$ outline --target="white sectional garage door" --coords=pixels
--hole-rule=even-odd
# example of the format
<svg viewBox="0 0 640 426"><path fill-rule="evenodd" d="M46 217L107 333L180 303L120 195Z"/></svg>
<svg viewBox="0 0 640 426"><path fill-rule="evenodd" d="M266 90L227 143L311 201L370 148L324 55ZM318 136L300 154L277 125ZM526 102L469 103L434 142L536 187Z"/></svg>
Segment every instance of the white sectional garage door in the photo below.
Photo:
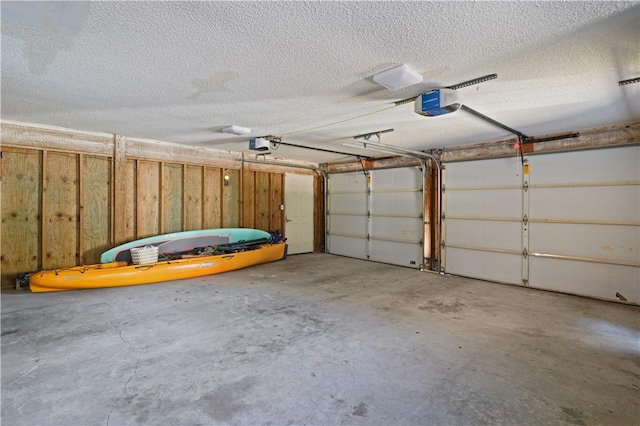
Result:
<svg viewBox="0 0 640 426"><path fill-rule="evenodd" d="M368 177L363 173L348 173L330 174L328 179L327 226L327 248L329 253L364 259L368 258L367 244L368 240L368 213L369 209L368 188Z"/></svg>
<svg viewBox="0 0 640 426"><path fill-rule="evenodd" d="M329 253L416 268L422 267L424 255L423 243L424 235L423 208L424 204L422 171L417 167L404 167L402 168L371 170L366 177L364 172L338 173L329 175L327 239Z"/></svg>
<svg viewBox="0 0 640 426"><path fill-rule="evenodd" d="M520 159L507 158L446 164L443 173L444 188L443 199L444 208L443 235L445 249L442 262L447 273L515 284L522 284L522 176Z"/></svg>
<svg viewBox="0 0 640 426"><path fill-rule="evenodd" d="M520 158L496 159L447 164L445 170L443 269L448 273L524 285L539 288L618 301L640 304L640 146L535 155L526 158L525 166L521 167Z"/></svg>
<svg viewBox="0 0 640 426"><path fill-rule="evenodd" d="M531 156L531 178L529 194L530 217L529 258L529 281L531 286L577 294L589 295L601 298L626 300L636 304L640 302L640 146L623 148Z"/></svg>

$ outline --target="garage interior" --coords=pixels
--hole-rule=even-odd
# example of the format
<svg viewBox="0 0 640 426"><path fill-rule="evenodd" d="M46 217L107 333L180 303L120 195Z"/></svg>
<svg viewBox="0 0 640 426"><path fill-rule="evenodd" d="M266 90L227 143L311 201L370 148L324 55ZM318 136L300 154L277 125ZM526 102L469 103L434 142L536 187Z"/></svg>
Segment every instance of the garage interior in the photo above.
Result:
<svg viewBox="0 0 640 426"><path fill-rule="evenodd" d="M629 2L2 2L1 204L2 356L1 422L8 424L327 424L638 424L640 409L640 5ZM281 231L289 244L286 259L218 275L148 285L33 294L20 276L28 272L99 263L101 252L124 242L170 232L235 227Z"/></svg>

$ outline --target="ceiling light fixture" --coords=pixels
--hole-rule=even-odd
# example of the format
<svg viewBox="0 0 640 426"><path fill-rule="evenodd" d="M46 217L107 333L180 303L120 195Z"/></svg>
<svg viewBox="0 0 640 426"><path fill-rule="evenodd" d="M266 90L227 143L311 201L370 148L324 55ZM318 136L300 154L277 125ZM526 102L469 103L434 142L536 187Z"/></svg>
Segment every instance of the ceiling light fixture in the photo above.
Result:
<svg viewBox="0 0 640 426"><path fill-rule="evenodd" d="M422 75L413 70L404 64L379 73L373 76L373 81L378 84L392 90L398 90L424 81Z"/></svg>
<svg viewBox="0 0 640 426"><path fill-rule="evenodd" d="M251 133L251 129L249 128L239 126L235 125L231 125L231 126L223 128L222 132L231 134L240 135L247 135Z"/></svg>

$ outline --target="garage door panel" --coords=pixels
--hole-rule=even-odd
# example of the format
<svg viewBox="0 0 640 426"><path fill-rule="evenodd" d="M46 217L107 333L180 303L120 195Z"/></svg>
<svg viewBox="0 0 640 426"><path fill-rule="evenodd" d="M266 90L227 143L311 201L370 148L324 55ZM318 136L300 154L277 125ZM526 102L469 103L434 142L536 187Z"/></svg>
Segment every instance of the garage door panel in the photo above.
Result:
<svg viewBox="0 0 640 426"><path fill-rule="evenodd" d="M416 167L409 167L407 168L400 168L373 170L371 172L372 181L371 184L374 191L391 189L396 190L406 188L422 188L422 172Z"/></svg>
<svg viewBox="0 0 640 426"><path fill-rule="evenodd" d="M470 216L479 217L522 218L522 201L521 190L517 189L510 190L486 190L464 191L447 191L446 198L447 198L446 213L447 216Z"/></svg>
<svg viewBox="0 0 640 426"><path fill-rule="evenodd" d="M446 242L446 246L461 245L469 245L473 246L514 250L520 252L522 251L521 234L521 230L522 224L517 222L480 221L466 220L452 220L451 225L447 227Z"/></svg>
<svg viewBox="0 0 640 426"><path fill-rule="evenodd" d="M330 253L340 255L362 259L367 259L367 240L358 238L346 237L338 235L332 235L330 242Z"/></svg>
<svg viewBox="0 0 640 426"><path fill-rule="evenodd" d="M362 172L352 172L350 173L341 173L331 174L329 177L329 190L334 191L347 190L351 191L356 190L367 191L367 178Z"/></svg>
<svg viewBox="0 0 640 426"><path fill-rule="evenodd" d="M371 238L380 238L396 240L400 240L417 244L422 240L423 226L420 222L410 218L391 218L387 217L383 218L375 217L371 217Z"/></svg>
<svg viewBox="0 0 640 426"><path fill-rule="evenodd" d="M504 158L447 164L445 170L444 214L445 214L443 234L445 243L443 258L445 272L454 274L507 283L522 285L522 186L521 163L513 158Z"/></svg>
<svg viewBox="0 0 640 426"><path fill-rule="evenodd" d="M370 260L393 264L407 267L418 268L422 266L421 254L416 251L416 245L414 244L401 243L390 241L380 241L372 240L370 250Z"/></svg>
<svg viewBox="0 0 640 426"><path fill-rule="evenodd" d="M421 192L409 192L387 193L382 193L374 192L372 197L371 210L371 214L386 215L392 216L398 214L398 206L402 206L402 214L408 214L417 217L422 213L422 205L423 197Z"/></svg>
<svg viewBox="0 0 640 426"><path fill-rule="evenodd" d="M532 188L530 192L530 218L535 219L559 219L637 221L640 216L640 187L628 185L622 186L590 187L549 188L541 189Z"/></svg>
<svg viewBox="0 0 640 426"><path fill-rule="evenodd" d="M640 164L640 149L636 147L620 147L607 149L547 154L531 158L531 172L536 184L554 184L561 182L572 184L578 183L600 181L626 181L639 179L638 164Z"/></svg>
<svg viewBox="0 0 640 426"><path fill-rule="evenodd" d="M621 300L616 294L620 294L630 303L640 304L640 268L632 266L614 265L557 259L531 257L530 262L530 283L531 287L582 295L587 295L609 300Z"/></svg>
<svg viewBox="0 0 640 426"><path fill-rule="evenodd" d="M366 217L362 216L336 215L331 215L329 222L329 227L331 235L338 234L343 234L362 237L366 239L368 231L367 226Z"/></svg>
<svg viewBox="0 0 640 426"><path fill-rule="evenodd" d="M521 256L517 255L452 248L447 248L446 268L447 273L506 283L517 284L522 284L521 273Z"/></svg>
<svg viewBox="0 0 640 426"><path fill-rule="evenodd" d="M442 260L445 272L499 281L518 283L518 276L526 286L620 301L613 290L624 289L628 301L637 304L640 283L640 146L626 146L601 149L531 155L525 158L527 168L520 168L520 159L477 160L446 165L444 175L445 179L444 208L445 215L443 232L445 243ZM516 253L518 249L527 251L520 256L505 254L501 250Z"/></svg>
<svg viewBox="0 0 640 426"><path fill-rule="evenodd" d="M367 193L335 193L331 195L330 211L337 213L360 213L366 215L368 208Z"/></svg>
<svg viewBox="0 0 640 426"><path fill-rule="evenodd" d="M483 185L490 186L520 185L522 180L521 175L521 165L520 158L506 158L494 159L456 163L450 163L446 164L446 168L447 180L446 187Z"/></svg>
<svg viewBox="0 0 640 426"><path fill-rule="evenodd" d="M640 229L638 225L640 217L640 196L639 173L640 146L537 155L530 158L531 175L529 201L530 222L529 235L529 286L619 301L615 295L618 291L632 303L638 303L638 294L640 287Z"/></svg>
<svg viewBox="0 0 640 426"><path fill-rule="evenodd" d="M368 179L362 172L330 175L328 231L328 247L330 253L338 254L398 265L418 268L423 263L424 249L421 242L424 237L424 203L422 170L417 167L370 170Z"/></svg>
<svg viewBox="0 0 640 426"><path fill-rule="evenodd" d="M530 227L529 252L557 254L626 261L630 262L637 261L640 251L640 227L634 226L619 226L584 224L531 223Z"/></svg>

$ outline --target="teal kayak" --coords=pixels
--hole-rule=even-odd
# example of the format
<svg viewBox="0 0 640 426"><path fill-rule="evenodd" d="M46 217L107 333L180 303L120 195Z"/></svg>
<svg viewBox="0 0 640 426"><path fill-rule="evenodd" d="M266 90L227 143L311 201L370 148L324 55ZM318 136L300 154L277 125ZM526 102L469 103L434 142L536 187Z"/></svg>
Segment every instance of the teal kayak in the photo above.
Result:
<svg viewBox="0 0 640 426"><path fill-rule="evenodd" d="M100 263L107 263L121 261L132 261L130 249L150 246L157 246L159 255L188 251L196 248L236 243L244 241L250 241L271 238L271 234L262 230L247 228L222 228L218 229L208 229L178 232L158 235L133 241L120 245L102 253L100 259Z"/></svg>

